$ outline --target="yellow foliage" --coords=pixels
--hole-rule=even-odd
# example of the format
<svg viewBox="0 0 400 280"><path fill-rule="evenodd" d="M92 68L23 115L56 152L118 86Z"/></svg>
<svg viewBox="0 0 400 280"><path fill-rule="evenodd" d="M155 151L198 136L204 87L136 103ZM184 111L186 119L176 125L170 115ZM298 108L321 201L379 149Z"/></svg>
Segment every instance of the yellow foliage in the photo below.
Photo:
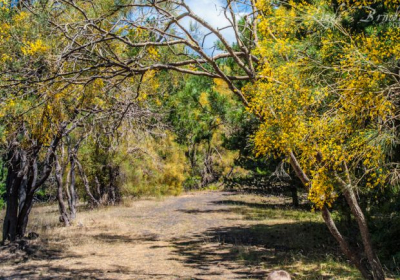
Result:
<svg viewBox="0 0 400 280"><path fill-rule="evenodd" d="M27 41L23 47L21 47L21 49L22 53L26 56L32 56L36 54L41 54L45 53L48 48L46 47L41 39L37 39L37 40L33 42Z"/></svg>
<svg viewBox="0 0 400 280"><path fill-rule="evenodd" d="M233 96L232 92L229 88L228 84L223 80L221 79L217 79L217 78L212 81L214 81L214 85L213 90L217 92L222 95L229 97Z"/></svg>
<svg viewBox="0 0 400 280"><path fill-rule="evenodd" d="M372 5L378 3L384 3L384 5L388 6L393 7L396 5L400 4L400 1L398 0L383 0L385 1L379 0L339 0L338 2L342 4L345 4L349 6L361 7L366 6Z"/></svg>
<svg viewBox="0 0 400 280"><path fill-rule="evenodd" d="M208 106L209 105L208 94L207 92L202 92L199 97L199 103L204 107Z"/></svg>
<svg viewBox="0 0 400 280"><path fill-rule="evenodd" d="M155 78L157 72L154 70L150 70L145 73L141 82L140 88L140 92L138 94L137 100L140 102L146 101L148 98L148 96L152 95L157 92L158 89L160 85L159 84L159 80Z"/></svg>
<svg viewBox="0 0 400 280"><path fill-rule="evenodd" d="M14 17L14 21L18 23L23 21L27 19L29 17L29 13L23 11L19 13Z"/></svg>
<svg viewBox="0 0 400 280"><path fill-rule="evenodd" d="M148 53L150 58L156 60L160 58L160 55L156 48L152 47L154 46L149 46L147 49L147 53Z"/></svg>
<svg viewBox="0 0 400 280"><path fill-rule="evenodd" d="M2 54L1 59L3 62L11 61L13 59L7 54Z"/></svg>
<svg viewBox="0 0 400 280"><path fill-rule="evenodd" d="M250 101L249 110L258 114L263 121L254 137L255 148L258 156L272 153L285 155L293 151L298 157L302 167L311 179L309 198L318 209L325 205L331 206L337 195L338 179L348 178L344 167L355 168L362 163L366 169L364 176L368 177L367 187L372 187L385 182L386 175L380 168L384 160L385 156L380 146L374 139L380 132L384 123L394 116L394 107L392 103L390 85L390 67L391 59L399 57L400 41L400 29L392 28L379 32L353 34L340 25L336 15L328 10L329 2L324 0L313 3L289 1L289 5L274 6L273 1L263 0L256 3L265 15L260 17L259 28L262 38L256 53L262 57L262 65L259 69L257 82L245 86L244 91ZM315 43L316 37L318 42L318 55L306 53L310 44ZM356 1L355 5L367 5L369 1ZM397 1L385 1L387 5Z"/></svg>

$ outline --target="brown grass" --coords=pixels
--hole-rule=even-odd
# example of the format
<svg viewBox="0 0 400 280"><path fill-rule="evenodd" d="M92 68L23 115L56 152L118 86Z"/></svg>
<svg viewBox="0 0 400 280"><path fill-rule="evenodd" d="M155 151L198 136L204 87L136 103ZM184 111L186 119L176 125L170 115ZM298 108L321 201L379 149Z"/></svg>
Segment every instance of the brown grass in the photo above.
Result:
<svg viewBox="0 0 400 280"><path fill-rule="evenodd" d="M198 192L181 196L162 199L132 200L120 206L103 208L94 210L81 209L73 226L66 228L59 225L56 205L35 207L29 226L29 231L39 232L40 238L32 242L28 250L18 258L10 259L6 257L7 250L0 251L0 258L4 259L0 267L0 276L12 279L31 278L52 278L75 279L87 278L108 279L263 279L272 269L286 269L298 279L359 279L359 273L342 261L336 245L322 223L318 215L306 210L295 210L286 206L288 201L277 197L266 198L249 195L235 195L218 192Z"/></svg>

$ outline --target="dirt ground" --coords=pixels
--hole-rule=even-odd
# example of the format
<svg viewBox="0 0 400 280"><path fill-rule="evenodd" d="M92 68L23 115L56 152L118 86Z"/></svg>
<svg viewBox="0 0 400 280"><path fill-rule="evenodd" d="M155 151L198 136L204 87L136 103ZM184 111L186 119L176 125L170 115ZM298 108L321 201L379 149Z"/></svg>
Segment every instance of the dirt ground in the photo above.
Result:
<svg viewBox="0 0 400 280"><path fill-rule="evenodd" d="M271 198L215 191L190 193L177 197L130 201L121 206L93 210L81 209L74 225L67 228L59 226L56 205L35 207L28 230L39 233L39 238L30 242L17 259L9 259L9 248L0 250L0 278L5 279L265 279L268 272L274 269L286 269L294 275L294 279L357 279L357 273L337 258L336 244L331 240L319 218L308 210L292 210L286 206L288 199L272 197Z"/></svg>

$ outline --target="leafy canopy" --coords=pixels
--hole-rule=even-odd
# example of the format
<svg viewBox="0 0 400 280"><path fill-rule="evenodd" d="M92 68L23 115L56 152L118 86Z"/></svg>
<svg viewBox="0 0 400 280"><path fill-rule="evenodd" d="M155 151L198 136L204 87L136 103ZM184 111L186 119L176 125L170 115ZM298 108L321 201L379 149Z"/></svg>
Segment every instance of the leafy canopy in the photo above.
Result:
<svg viewBox="0 0 400 280"><path fill-rule="evenodd" d="M399 58L400 30L385 23L377 24L373 22L362 30L355 30L348 19L355 18L356 13L365 12L365 5L377 3L381 1L338 1L347 5L334 5L333 1L291 1L287 2L262 0L258 2L258 7L262 13L260 17L259 30L262 36L256 53L263 59L257 82L246 86L245 90L250 101L250 110L259 114L263 121L254 137L257 154L262 155L270 153L286 155L291 152L295 152L299 159L301 165L311 179L309 198L318 208L331 205L341 190L337 186L343 183L366 188L382 185L387 175L384 165L387 150L393 144L394 136L392 131L396 97L392 85L397 81L396 62ZM396 12L390 9L397 1L386 1L378 4L388 12Z"/></svg>

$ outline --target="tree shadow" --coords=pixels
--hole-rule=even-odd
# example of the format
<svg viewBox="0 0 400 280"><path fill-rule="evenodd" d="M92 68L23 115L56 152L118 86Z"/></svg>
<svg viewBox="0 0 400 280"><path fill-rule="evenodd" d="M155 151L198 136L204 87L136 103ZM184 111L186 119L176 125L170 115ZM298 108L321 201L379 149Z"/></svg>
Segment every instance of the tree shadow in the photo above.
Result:
<svg viewBox="0 0 400 280"><path fill-rule="evenodd" d="M144 271L132 270L128 266L113 265L113 269L87 268L72 268L67 265L60 265L60 263L73 263L78 264L78 261L85 258L86 256L70 252L66 244L61 244L62 239L54 238L49 243L49 240L39 238L36 240L21 240L17 242L0 247L0 262L4 265L10 265L16 268L4 274L5 272L0 271L0 279L103 279L112 279L125 278L132 279L138 277L143 279L148 278L154 278L161 279L169 277L178 277L178 275L174 275L159 273L149 273ZM134 236L100 233L101 234L91 235L90 237L105 244L126 243L142 243L158 241L158 235L154 234L146 234ZM75 243L75 240L69 240Z"/></svg>
<svg viewBox="0 0 400 280"><path fill-rule="evenodd" d="M92 238L93 238L104 243L111 243L109 244L116 243L129 243L148 242L152 242L160 240L157 234L147 234L135 236L131 236L114 234L110 234L100 233L102 234L93 235Z"/></svg>
<svg viewBox="0 0 400 280"><path fill-rule="evenodd" d="M0 246L0 263L4 265L19 265L13 274L6 277L10 279L20 278L24 279L33 276L38 276L35 265L31 264L31 261L48 261L46 265L41 264L40 267L48 273L55 276L50 279L58 278L69 279L76 279L76 274L85 278L88 274L92 278L96 275L94 270L77 270L74 277L69 278L68 273L72 270L54 265L53 261L58 261L84 258L84 256L70 252L66 244L63 244L64 239L61 235L60 237L54 237L50 240L45 238L39 238L34 240L30 240L26 238L19 240L15 242ZM134 236L129 236L125 235L100 233L89 237L106 244L125 243L142 243L158 241L158 235L154 234L146 234ZM82 243L78 235L74 238L69 237L70 243ZM0 271L0 279L3 279L1 273ZM45 277L40 277L40 279L48 279ZM101 270L96 272L102 273Z"/></svg>
<svg viewBox="0 0 400 280"><path fill-rule="evenodd" d="M300 205L296 207L291 204L281 203L264 203L248 202L236 200L221 200L219 201L215 201L214 203L218 205L219 205L242 206L259 209L270 209L277 210L275 209L286 210L303 210L310 211L312 207L308 204L300 204Z"/></svg>
<svg viewBox="0 0 400 280"><path fill-rule="evenodd" d="M162 279L168 277L178 277L177 275L173 275L161 273L148 273L138 270L131 270L129 267L116 265L113 269L109 269L105 270L101 269L81 268L79 269L66 266L45 264L41 263L42 264L35 264L23 265L19 267L18 271L7 275L0 279L41 279L45 280L49 279L117 279L122 277L125 279L140 279L153 278Z"/></svg>
<svg viewBox="0 0 400 280"><path fill-rule="evenodd" d="M0 247L0 263L3 265L22 266L22 268L15 269L12 276L5 278L8 279L24 279L31 275L37 275L37 271L33 270L29 267L24 269L25 265L32 261L40 261L44 260L48 263L65 259L76 259L82 256L67 251L65 245L57 244L58 245L52 244L50 245L47 239L41 239L29 240L25 238L15 242L9 243ZM0 278L3 279L1 274L0 272Z"/></svg>
<svg viewBox="0 0 400 280"><path fill-rule="evenodd" d="M308 204L304 204L297 207L283 203L265 203L249 202L227 199L229 200L223 200L213 201L210 205L217 205L221 207L210 207L210 209L179 209L175 211L196 215L207 214L241 214L245 220L260 220L280 218L281 219L294 219L296 220L301 219L303 220L308 217L312 217L311 209ZM311 218L315 220L315 216ZM232 218L226 218L231 220Z"/></svg>
<svg viewBox="0 0 400 280"><path fill-rule="evenodd" d="M178 209L176 211L188 214L204 214L221 213L231 213L233 212L232 209L209 209L205 210L197 209L189 209L191 210L183 209Z"/></svg>
<svg viewBox="0 0 400 280"><path fill-rule="evenodd" d="M313 222L304 223L291 223L271 225L259 224L258 225L217 228L210 229L202 234L193 236L185 240L174 240L175 254L182 257L185 265L202 271L197 276L214 276L218 275L212 268L216 266L221 266L244 278L264 279L269 271L275 269L286 269L296 276L296 270L292 267L300 261L304 264L317 264L329 256L335 259L340 259L340 253L334 240L330 235L324 224ZM334 275L352 275L353 271L341 267L331 268L330 273ZM311 270L307 279L325 279L326 276L317 270ZM327 278L331 279L332 275Z"/></svg>

